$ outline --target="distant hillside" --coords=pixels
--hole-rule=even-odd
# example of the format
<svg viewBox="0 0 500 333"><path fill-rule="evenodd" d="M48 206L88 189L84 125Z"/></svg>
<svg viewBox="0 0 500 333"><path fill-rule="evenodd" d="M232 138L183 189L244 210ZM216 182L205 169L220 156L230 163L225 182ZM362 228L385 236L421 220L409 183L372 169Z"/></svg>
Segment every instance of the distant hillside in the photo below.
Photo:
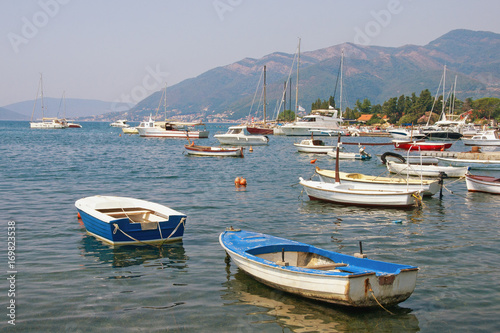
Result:
<svg viewBox="0 0 500 333"><path fill-rule="evenodd" d="M65 103L66 107L65 110L60 98L55 98L45 97L44 102L46 109L45 117L64 117L65 113L67 118L83 118L91 116L100 115L118 110L122 111L130 108L125 103L114 103L96 100L77 99L71 98L66 98ZM26 116L26 120L30 120L33 112L34 100L30 100L4 106L4 108L19 114ZM37 106L35 109L34 118L38 119L42 117L41 112L40 101L37 101Z"/></svg>
<svg viewBox="0 0 500 333"><path fill-rule="evenodd" d="M1 108L0 106L0 120L29 120L29 117L7 109L5 108Z"/></svg>
<svg viewBox="0 0 500 333"><path fill-rule="evenodd" d="M429 89L434 96L437 90L443 70L443 66L447 64L447 90L451 87L456 74L457 78L457 98L500 97L500 35L495 33L465 30L454 30L424 46L408 45L396 48L358 45L347 43L301 54L299 92L299 104L309 111L311 103L319 98L325 99L334 94L342 49L344 49L344 91L343 106L353 106L357 99L368 98L373 104L381 103L389 98ZM196 114L203 118L211 114L227 111L234 111L232 118L237 119L248 115L252 99L264 65L267 65L267 80L268 114L272 114L277 101L281 98L283 83L287 78L294 54L274 53L259 59L247 58L235 63L210 70L195 78L186 80L167 89L168 110L172 110L173 114ZM157 109L162 92L156 92L140 102L128 112L128 119L140 120ZM292 105L295 101L295 85L292 89ZM295 82L295 71L292 75L293 86ZM339 87L335 99L339 101Z"/></svg>

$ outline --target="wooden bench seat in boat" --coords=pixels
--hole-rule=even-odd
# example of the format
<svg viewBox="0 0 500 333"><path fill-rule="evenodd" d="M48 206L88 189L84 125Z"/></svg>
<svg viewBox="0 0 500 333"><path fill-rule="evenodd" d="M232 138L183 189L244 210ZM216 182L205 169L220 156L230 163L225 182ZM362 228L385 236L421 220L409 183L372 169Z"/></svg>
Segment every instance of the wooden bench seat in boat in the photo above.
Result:
<svg viewBox="0 0 500 333"><path fill-rule="evenodd" d="M329 270L334 269L340 267L344 267L348 265L344 263L333 263L333 264L315 265L307 266L303 266L303 268L313 269L320 270Z"/></svg>

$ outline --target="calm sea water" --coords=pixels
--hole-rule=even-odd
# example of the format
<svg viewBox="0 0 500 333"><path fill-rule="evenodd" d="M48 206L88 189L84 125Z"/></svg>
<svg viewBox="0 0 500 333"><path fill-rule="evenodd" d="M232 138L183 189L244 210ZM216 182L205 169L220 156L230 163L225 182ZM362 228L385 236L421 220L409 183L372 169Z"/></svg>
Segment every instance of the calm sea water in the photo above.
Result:
<svg viewBox="0 0 500 333"><path fill-rule="evenodd" d="M498 211L500 196L467 192L464 180L446 179L443 200L437 195L425 200L422 210L363 209L309 201L297 184L299 175L308 179L313 173L312 158L322 168L334 168L334 159L297 153L293 144L298 138L271 136L269 147L255 147L242 158L189 157L183 154L184 139L150 139L120 134L122 129L110 128L107 123L83 123L83 129L49 130L30 130L28 122L0 122L0 190L2 274L1 293L2 313L0 329L23 332L117 332L437 332L491 332L500 330L500 288L497 281L500 271ZM348 254L358 252L358 242L363 240L363 250L370 258L420 266L416 290L411 297L388 313L381 309L355 310L316 302L279 292L260 284L238 270L226 257L218 242L218 234L229 226L277 235ZM97 194L127 196L158 202L187 214L188 218L183 241L167 245L160 249L152 247L122 247L113 249L87 235L74 206L76 199ZM8 223L16 227L15 296L9 295L8 270L7 241ZM368 161L342 161L341 170L382 175L386 168L376 159ZM201 144L214 145L213 133L226 130L227 125L210 125L210 138L197 141ZM238 176L247 178L246 190L237 190L232 181ZM373 154L393 150L391 146L367 146L367 151ZM9 324L9 301L15 301L15 327ZM363 142L387 142L388 138L351 138ZM467 151L461 142L456 142L451 150Z"/></svg>

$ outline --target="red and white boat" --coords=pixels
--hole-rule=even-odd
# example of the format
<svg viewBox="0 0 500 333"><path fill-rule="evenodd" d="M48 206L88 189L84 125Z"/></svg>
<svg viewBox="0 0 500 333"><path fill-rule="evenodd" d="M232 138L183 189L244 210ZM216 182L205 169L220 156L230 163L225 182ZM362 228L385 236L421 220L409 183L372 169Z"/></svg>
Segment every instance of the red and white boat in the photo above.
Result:
<svg viewBox="0 0 500 333"><path fill-rule="evenodd" d="M469 192L482 192L494 194L500 194L500 178L492 177L490 176L472 175L468 173L464 176L466 177L466 182L467 188Z"/></svg>
<svg viewBox="0 0 500 333"><path fill-rule="evenodd" d="M415 151L442 151L451 147L453 142L441 142L419 141L409 141L393 140L394 147L400 149L410 150Z"/></svg>
<svg viewBox="0 0 500 333"><path fill-rule="evenodd" d="M244 157L243 152L243 147L229 147L225 148L221 147L201 146L195 145L193 143L188 145L184 145L186 151L189 155L208 156L216 156L239 157Z"/></svg>

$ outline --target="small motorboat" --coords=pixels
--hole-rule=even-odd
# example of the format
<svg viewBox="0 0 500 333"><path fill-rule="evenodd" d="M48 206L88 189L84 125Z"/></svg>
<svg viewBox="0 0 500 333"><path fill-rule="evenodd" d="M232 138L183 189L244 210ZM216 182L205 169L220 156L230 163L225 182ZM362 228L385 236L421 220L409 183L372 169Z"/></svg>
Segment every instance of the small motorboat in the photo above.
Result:
<svg viewBox="0 0 500 333"><path fill-rule="evenodd" d="M348 173L339 171L339 178L342 184L362 184L367 189L403 190L414 191L421 191L423 196L431 196L438 192L440 187L438 180L414 179L412 178L388 177L367 175L359 173ZM335 170L327 170L316 167L316 172L319 176L320 181L325 182L335 183Z"/></svg>
<svg viewBox="0 0 500 333"><path fill-rule="evenodd" d="M217 134L213 136L218 140L220 144L243 146L251 145L253 146L262 145L267 145L269 141L268 137L264 135L249 135L245 134L246 126L231 126L225 134Z"/></svg>
<svg viewBox="0 0 500 333"><path fill-rule="evenodd" d="M119 119L109 125L112 127L114 127L127 128L131 126L128 124L126 119Z"/></svg>
<svg viewBox="0 0 500 333"><path fill-rule="evenodd" d="M500 194L500 178L492 177L491 176L473 175L466 173L465 177L466 181L466 185L469 192L481 192L495 194Z"/></svg>
<svg viewBox="0 0 500 333"><path fill-rule="evenodd" d="M499 136L498 131L494 130L487 130L479 133L475 135L468 139L464 138L462 138L464 145L471 146L500 146L500 140Z"/></svg>
<svg viewBox="0 0 500 333"><path fill-rule="evenodd" d="M397 174L414 176L435 177L439 177L442 172L448 177L464 177L469 168L467 167L442 166L436 165L423 165L402 163L398 163L391 161L387 161L386 165L389 172Z"/></svg>
<svg viewBox="0 0 500 333"><path fill-rule="evenodd" d="M220 147L204 146L194 145L193 141L190 145L184 145L186 151L188 155L209 156L213 156L234 157L244 157L243 151L244 147Z"/></svg>
<svg viewBox="0 0 500 333"><path fill-rule="evenodd" d="M124 245L131 244L138 245L142 244L163 243L175 241L182 239L186 219L186 215L165 206L155 203L134 198L111 196L102 196L98 195L80 199L75 202L75 205L88 233L100 240L113 245Z"/></svg>
<svg viewBox="0 0 500 333"><path fill-rule="evenodd" d="M352 256L316 247L308 244L264 234L231 228L219 235L219 242L233 262L243 271L262 283L280 290L308 298L325 302L355 307L371 307L395 305L409 298L415 289L418 267L367 259L364 255Z"/></svg>
<svg viewBox="0 0 500 333"><path fill-rule="evenodd" d="M350 159L363 160L367 160L371 159L371 155L370 154L366 152L364 147L359 146L359 150L358 153L352 152L348 152L343 149L343 147L340 147L339 154L339 159ZM337 154L336 155L336 151L330 151L326 154L332 158L336 158Z"/></svg>

